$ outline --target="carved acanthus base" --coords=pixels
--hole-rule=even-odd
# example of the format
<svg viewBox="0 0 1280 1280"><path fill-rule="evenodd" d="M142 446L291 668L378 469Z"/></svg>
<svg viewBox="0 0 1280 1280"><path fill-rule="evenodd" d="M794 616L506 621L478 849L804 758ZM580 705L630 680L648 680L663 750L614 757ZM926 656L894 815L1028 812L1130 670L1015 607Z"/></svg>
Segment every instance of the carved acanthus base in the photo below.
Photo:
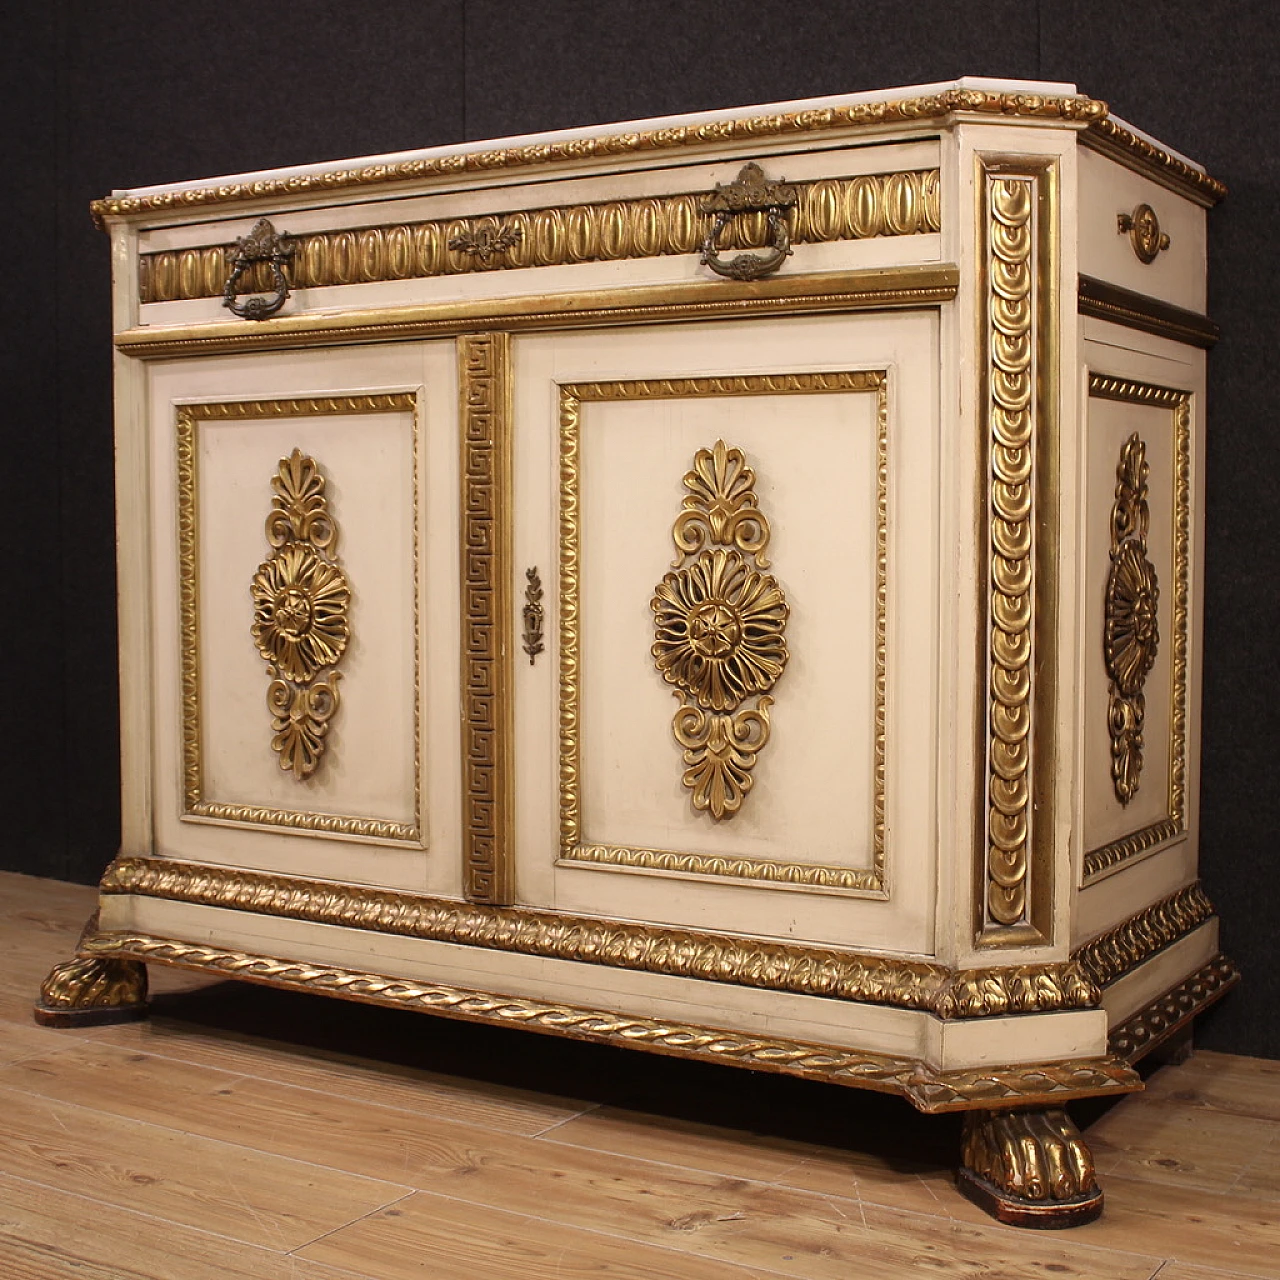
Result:
<svg viewBox="0 0 1280 1280"><path fill-rule="evenodd" d="M970 1111L965 1114L960 1167L956 1178L961 1191L992 1216L1011 1225L1040 1228L1064 1228L1093 1221L1102 1212L1103 1196L1097 1185L1091 1153L1074 1124L1061 1109L1005 1111Z"/></svg>
<svg viewBox="0 0 1280 1280"><path fill-rule="evenodd" d="M33 1009L35 1021L41 1025L59 1027L100 1025L144 1018L148 1011L148 984L145 964L133 960L92 957L79 957L54 967L42 985L40 997ZM95 922L91 921L85 935L90 933Z"/></svg>

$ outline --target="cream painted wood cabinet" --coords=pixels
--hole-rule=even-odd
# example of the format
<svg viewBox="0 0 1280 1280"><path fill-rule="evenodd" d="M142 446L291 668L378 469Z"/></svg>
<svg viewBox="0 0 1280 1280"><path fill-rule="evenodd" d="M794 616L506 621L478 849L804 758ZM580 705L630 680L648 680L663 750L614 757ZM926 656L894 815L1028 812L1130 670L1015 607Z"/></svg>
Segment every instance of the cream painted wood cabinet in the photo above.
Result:
<svg viewBox="0 0 1280 1280"><path fill-rule="evenodd" d="M76 958L49 977L36 1014L56 1023L136 1015L145 1010L145 964L158 963L900 1093L926 1111L966 1110L961 1186L1007 1220L1059 1225L1089 1218L1102 1204L1085 1145L1061 1108L1070 1099L1140 1087L1132 1066L1235 980L1196 876L1205 348L1205 212L1223 193L1215 180L1065 85L970 81L474 145L116 194L94 206L114 252L125 832Z"/></svg>

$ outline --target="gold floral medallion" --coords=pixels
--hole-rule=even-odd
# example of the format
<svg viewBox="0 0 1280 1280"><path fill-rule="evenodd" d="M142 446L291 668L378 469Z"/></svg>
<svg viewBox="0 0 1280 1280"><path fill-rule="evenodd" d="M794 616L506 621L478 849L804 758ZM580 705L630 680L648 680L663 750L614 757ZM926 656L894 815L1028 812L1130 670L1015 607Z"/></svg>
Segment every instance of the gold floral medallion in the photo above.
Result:
<svg viewBox="0 0 1280 1280"><path fill-rule="evenodd" d="M1146 553L1149 524L1148 487L1149 467L1145 458L1145 444L1136 432L1123 445L1117 471L1116 495L1111 518L1111 562L1107 580L1104 613L1104 657L1110 681L1108 715L1112 749L1112 775L1115 793L1123 806L1128 804L1139 788L1143 760L1144 684L1156 658L1159 641L1158 616L1159 589L1156 572Z"/></svg>
<svg viewBox="0 0 1280 1280"><path fill-rule="evenodd" d="M320 763L331 721L339 703L337 665L346 650L350 635L349 612L351 592L345 573L334 557L338 533L328 509L324 479L315 460L294 449L273 478L273 506L266 523L267 539L278 552L259 567L249 588L255 609L251 634L272 678L266 695L274 732L271 746L279 756L280 767L300 780L310 777Z"/></svg>
<svg viewBox="0 0 1280 1280"><path fill-rule="evenodd" d="M683 482L689 491L672 531L677 552L676 567L658 583L652 602L656 637L651 651L660 675L674 687L681 704L672 724L687 767L682 778L698 811L709 811L716 821L736 815L753 782L752 769L770 734L768 693L782 674L788 658L785 636L788 607L777 579L763 572L770 529L754 492L755 477L742 452L719 439L711 450L699 450ZM755 706L741 705L754 696Z"/></svg>

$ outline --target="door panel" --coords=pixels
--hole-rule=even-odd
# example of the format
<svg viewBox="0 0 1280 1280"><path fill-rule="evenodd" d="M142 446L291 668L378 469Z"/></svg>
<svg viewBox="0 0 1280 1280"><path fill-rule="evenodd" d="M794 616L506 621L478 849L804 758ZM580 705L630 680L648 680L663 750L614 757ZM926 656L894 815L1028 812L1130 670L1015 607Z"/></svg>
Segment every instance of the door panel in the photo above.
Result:
<svg viewBox="0 0 1280 1280"><path fill-rule="evenodd" d="M936 322L917 314L517 338L514 345L515 596L537 565L546 593L547 653L519 667L516 683L516 891L519 902L667 923L928 952L934 870L932 690L936 679Z"/></svg>

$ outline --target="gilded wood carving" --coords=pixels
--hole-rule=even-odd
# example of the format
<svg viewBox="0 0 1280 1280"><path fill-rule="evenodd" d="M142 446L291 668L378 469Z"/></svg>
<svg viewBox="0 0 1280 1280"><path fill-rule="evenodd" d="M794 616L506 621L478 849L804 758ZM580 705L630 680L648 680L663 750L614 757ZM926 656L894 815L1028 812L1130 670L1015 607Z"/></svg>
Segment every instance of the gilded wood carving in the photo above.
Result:
<svg viewBox="0 0 1280 1280"><path fill-rule="evenodd" d="M1146 552L1149 527L1148 482L1149 471L1144 441L1134 432L1122 446L1111 518L1111 563L1106 585L1104 621L1104 658L1110 680L1108 710L1114 792L1122 805L1128 805L1139 788L1143 761L1144 685L1155 660L1159 644L1158 617L1159 590L1156 572Z"/></svg>
<svg viewBox="0 0 1280 1280"><path fill-rule="evenodd" d="M656 638L651 650L659 672L675 688L680 704L672 725L686 768L681 781L691 790L694 807L718 821L735 816L752 787L757 754L769 741L771 699L767 695L783 672L788 658L785 636L788 606L776 579L764 572L770 528L757 503L754 474L741 451L718 439L713 448L699 450L683 482L689 492L673 528L677 567L658 583L652 602Z"/></svg>
<svg viewBox="0 0 1280 1280"><path fill-rule="evenodd" d="M258 567L250 588L254 606L252 636L271 677L266 701L272 716L272 749L278 754L280 767L300 781L313 776L323 756L330 727L339 705L338 665L349 642L351 587L336 557L338 530L328 507L325 478L315 460L296 449L281 461L271 483L275 494L266 524L267 539L277 553Z"/></svg>

